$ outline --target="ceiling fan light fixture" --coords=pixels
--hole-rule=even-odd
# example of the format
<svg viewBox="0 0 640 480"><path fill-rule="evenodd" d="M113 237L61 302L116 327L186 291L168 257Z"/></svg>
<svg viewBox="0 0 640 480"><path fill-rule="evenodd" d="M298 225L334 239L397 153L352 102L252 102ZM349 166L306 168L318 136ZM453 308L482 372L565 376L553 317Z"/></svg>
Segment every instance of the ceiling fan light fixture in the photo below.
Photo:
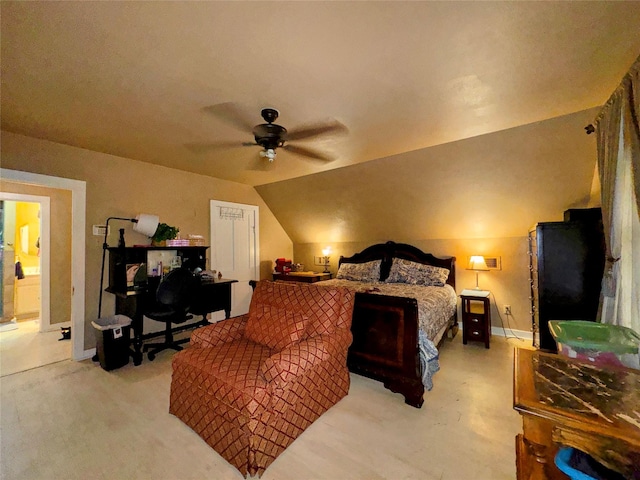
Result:
<svg viewBox="0 0 640 480"><path fill-rule="evenodd" d="M270 161L268 162L273 162L276 156L276 153L274 149L266 149L260 152L260 156L266 158Z"/></svg>
<svg viewBox="0 0 640 480"><path fill-rule="evenodd" d="M331 161L335 159L331 156L302 146L291 145L290 141L305 140L322 135L347 133L348 129L338 121L332 120L306 125L290 131L284 127L275 123L279 116L279 111L274 108L263 108L260 113L265 122L251 127L249 117L244 109L230 102L220 104L204 107L204 111L214 115L231 125L243 131L250 131L253 135L255 142L242 142L242 146L252 146L256 145L261 147L260 157L268 159L270 163L276 159L276 149L282 148L298 156L324 161Z"/></svg>

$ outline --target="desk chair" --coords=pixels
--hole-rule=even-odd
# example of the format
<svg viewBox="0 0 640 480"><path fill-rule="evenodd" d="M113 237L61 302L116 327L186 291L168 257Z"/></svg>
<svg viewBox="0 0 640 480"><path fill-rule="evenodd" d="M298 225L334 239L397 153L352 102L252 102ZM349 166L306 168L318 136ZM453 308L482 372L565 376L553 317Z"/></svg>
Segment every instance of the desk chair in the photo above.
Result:
<svg viewBox="0 0 640 480"><path fill-rule="evenodd" d="M181 344L188 342L189 338L174 341L172 330L172 323L183 323L193 317L189 313L195 281L193 274L187 268L179 268L168 273L159 285L156 294L156 303L143 315L149 318L166 324L164 343L148 343L144 345L143 351L153 348L148 354L148 360L153 361L158 353L167 349L182 350Z"/></svg>

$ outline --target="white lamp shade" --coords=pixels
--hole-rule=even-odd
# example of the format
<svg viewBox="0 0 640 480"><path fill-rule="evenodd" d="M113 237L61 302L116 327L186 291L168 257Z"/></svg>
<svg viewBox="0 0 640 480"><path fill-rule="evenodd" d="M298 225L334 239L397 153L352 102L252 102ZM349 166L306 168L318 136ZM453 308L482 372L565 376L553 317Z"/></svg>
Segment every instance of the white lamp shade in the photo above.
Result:
<svg viewBox="0 0 640 480"><path fill-rule="evenodd" d="M468 270L483 271L488 271L489 269L487 265L483 256L471 256L469 262L469 264L467 268Z"/></svg>
<svg viewBox="0 0 640 480"><path fill-rule="evenodd" d="M145 214L139 214L136 218L137 222L133 225L133 230L137 232L145 235L148 237L152 237L155 233L159 224L159 217L155 215Z"/></svg>

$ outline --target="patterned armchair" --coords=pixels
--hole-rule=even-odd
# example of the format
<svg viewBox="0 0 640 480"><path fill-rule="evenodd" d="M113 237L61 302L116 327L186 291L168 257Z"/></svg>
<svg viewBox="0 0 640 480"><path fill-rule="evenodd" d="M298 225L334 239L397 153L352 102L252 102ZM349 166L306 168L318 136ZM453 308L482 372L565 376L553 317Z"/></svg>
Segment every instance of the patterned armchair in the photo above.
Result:
<svg viewBox="0 0 640 480"><path fill-rule="evenodd" d="M248 314L197 329L191 336L190 347L174 356L169 410L195 431L215 450L244 475L260 475L311 423L348 393L350 381L346 363L347 350L352 340L350 329L355 295L345 289L298 283L261 281L256 286Z"/></svg>

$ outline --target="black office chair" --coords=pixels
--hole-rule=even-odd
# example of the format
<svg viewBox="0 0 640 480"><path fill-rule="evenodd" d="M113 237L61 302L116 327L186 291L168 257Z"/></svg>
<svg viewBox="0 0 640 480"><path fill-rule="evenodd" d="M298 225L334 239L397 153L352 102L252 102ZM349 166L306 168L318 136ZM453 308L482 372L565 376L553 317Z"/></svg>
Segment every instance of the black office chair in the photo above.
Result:
<svg viewBox="0 0 640 480"><path fill-rule="evenodd" d="M188 338L175 341L172 332L172 324L182 323L194 317L189 314L195 282L193 274L187 268L179 268L168 273L159 285L156 294L156 303L149 308L143 315L149 318L166 324L165 341L161 343L148 343L144 345L143 351L152 350L148 352L148 360L153 361L158 353L167 349L182 350L181 344L188 342Z"/></svg>

